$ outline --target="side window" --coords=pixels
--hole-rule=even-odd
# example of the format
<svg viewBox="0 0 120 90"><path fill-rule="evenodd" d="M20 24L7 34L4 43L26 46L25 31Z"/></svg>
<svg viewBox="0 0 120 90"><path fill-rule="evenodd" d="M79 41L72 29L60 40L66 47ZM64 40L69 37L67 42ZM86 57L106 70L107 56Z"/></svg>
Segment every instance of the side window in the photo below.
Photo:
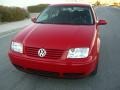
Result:
<svg viewBox="0 0 120 90"><path fill-rule="evenodd" d="M46 13L50 10L48 9L46 9L38 16L37 21L37 22L42 21L44 21L48 19L48 13ZM41 17L42 17L42 18L41 19Z"/></svg>
<svg viewBox="0 0 120 90"><path fill-rule="evenodd" d="M48 17L48 14L44 14L44 17L43 15L41 21L45 21Z"/></svg>

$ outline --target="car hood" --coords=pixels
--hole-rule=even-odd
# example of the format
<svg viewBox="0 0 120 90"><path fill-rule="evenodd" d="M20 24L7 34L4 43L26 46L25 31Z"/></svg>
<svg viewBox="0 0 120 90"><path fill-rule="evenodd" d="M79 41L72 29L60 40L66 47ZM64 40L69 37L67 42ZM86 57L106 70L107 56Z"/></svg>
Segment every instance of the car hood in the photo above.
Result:
<svg viewBox="0 0 120 90"><path fill-rule="evenodd" d="M19 34L18 34L16 38L18 38L23 43L24 43L25 46L33 47L44 48L62 49L66 49L80 47L91 47L92 44L94 40L95 36L95 31L96 33L95 26L96 25L66 25L44 24L34 24L24 29L24 31L23 31ZM23 38L20 38L21 37Z"/></svg>

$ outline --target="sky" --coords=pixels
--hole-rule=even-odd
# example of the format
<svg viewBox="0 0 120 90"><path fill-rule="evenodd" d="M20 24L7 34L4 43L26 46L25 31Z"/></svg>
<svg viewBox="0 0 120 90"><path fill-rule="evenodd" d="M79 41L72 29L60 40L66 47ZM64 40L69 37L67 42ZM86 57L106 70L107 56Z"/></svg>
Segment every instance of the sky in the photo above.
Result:
<svg viewBox="0 0 120 90"><path fill-rule="evenodd" d="M97 0L0 0L0 5L11 6L15 6L24 7L34 5L46 3L52 4L50 3L60 3L71 2L75 1L80 2L80 1L85 2L94 2ZM120 0L98 0L100 1L104 3L104 2L109 3L116 1L116 2L120 2Z"/></svg>

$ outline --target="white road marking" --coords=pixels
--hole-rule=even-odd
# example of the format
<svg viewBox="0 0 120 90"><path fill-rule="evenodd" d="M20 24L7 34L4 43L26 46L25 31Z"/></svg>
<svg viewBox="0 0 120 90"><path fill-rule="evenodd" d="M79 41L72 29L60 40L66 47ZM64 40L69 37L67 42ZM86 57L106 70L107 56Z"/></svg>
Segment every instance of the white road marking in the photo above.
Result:
<svg viewBox="0 0 120 90"><path fill-rule="evenodd" d="M0 36L0 39L8 36L17 32L15 31L8 33Z"/></svg>

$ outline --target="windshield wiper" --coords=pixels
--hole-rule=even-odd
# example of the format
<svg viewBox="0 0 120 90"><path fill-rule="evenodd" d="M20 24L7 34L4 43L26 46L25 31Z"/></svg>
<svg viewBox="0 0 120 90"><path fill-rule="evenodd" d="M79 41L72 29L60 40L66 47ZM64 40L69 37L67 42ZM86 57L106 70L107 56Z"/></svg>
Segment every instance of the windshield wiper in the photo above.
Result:
<svg viewBox="0 0 120 90"><path fill-rule="evenodd" d="M47 22L39 21L41 22L37 22L35 23L47 24L49 23Z"/></svg>

